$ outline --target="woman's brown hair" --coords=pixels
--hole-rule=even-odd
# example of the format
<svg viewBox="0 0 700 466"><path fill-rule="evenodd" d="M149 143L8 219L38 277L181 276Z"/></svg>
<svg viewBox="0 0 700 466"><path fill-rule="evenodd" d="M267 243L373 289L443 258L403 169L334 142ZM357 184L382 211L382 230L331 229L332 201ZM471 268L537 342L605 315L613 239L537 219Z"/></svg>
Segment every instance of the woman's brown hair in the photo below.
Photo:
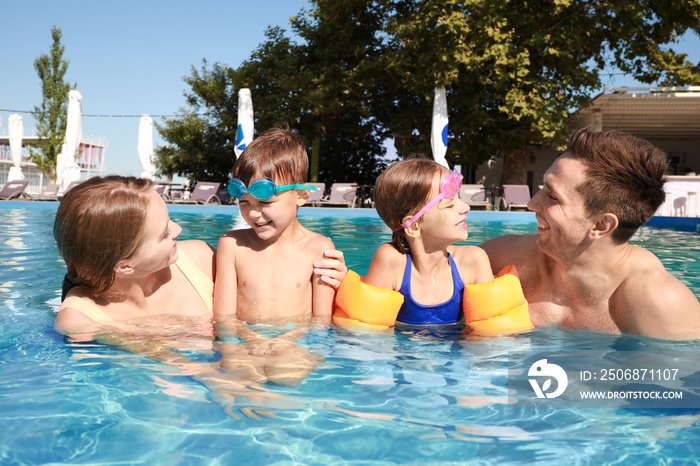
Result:
<svg viewBox="0 0 700 466"><path fill-rule="evenodd" d="M395 163L385 170L377 179L375 189L375 203L378 214L382 219L393 231L392 243L397 250L404 254L410 252L404 229L400 227L405 217L416 214L429 200L435 175L442 172L448 172L445 168L435 162L423 159L412 159Z"/></svg>
<svg viewBox="0 0 700 466"><path fill-rule="evenodd" d="M90 294L97 296L105 292L112 286L115 276L114 268L120 260L130 258L142 243L146 214L148 210L149 200L148 193L153 188L150 180L131 177L109 176L90 178L69 190L62 199L56 213L53 232L60 253L66 264L68 271L64 280L64 290L63 297L72 286L83 286Z"/></svg>

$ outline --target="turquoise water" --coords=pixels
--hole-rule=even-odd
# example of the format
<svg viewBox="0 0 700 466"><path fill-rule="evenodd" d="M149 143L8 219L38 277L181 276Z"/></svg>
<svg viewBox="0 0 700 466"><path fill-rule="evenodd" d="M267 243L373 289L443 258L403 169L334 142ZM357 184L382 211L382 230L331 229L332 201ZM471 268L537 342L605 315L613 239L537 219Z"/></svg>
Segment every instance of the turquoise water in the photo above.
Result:
<svg viewBox="0 0 700 466"><path fill-rule="evenodd" d="M353 334L338 328L312 332L299 343L323 360L309 376L295 386L266 386L278 399L270 402L240 395L231 405L176 369L108 345L69 343L51 328L58 306L64 269L51 234L55 204L0 202L0 464L262 464L553 464L698 464L700 439L700 409L512 408L508 403L508 369L523 367L508 354L546 354L561 350L586 351L697 354L700 342L663 342L637 337L548 329L514 337L482 338L419 333ZM341 212L334 218L324 217L335 210L302 209L302 223L328 236L345 252L349 267L364 275L376 247L389 238L389 230L370 212ZM633 241L652 250L677 277L700 296L700 234L643 228ZM183 238L200 238L215 245L221 233L241 223L234 208L211 209L174 207L171 217L183 226ZM527 214L510 216L475 213L469 215L471 244L505 233L533 233L533 217ZM188 350L189 357L216 361L216 355ZM694 388L700 387L696 372Z"/></svg>

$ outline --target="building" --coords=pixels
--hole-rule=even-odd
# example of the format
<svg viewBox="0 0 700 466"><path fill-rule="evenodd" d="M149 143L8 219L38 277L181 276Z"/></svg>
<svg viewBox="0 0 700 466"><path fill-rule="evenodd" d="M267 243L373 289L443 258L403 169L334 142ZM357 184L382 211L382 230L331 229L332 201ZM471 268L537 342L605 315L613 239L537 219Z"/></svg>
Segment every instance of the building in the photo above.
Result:
<svg viewBox="0 0 700 466"><path fill-rule="evenodd" d="M83 180L93 176L99 176L103 174L105 154L107 146L107 139L96 136L84 137L79 146L78 152L79 156L76 161L80 167L81 171L80 179ZM25 190L26 194L35 195L41 193L46 186L52 182L45 175L38 170L36 164L28 160L29 156L28 144L38 141L38 137L33 129L24 129L22 153L22 160L20 164L25 180L29 178L30 182ZM13 165L9 145L8 128L0 128L0 186L5 186L10 169Z"/></svg>
<svg viewBox="0 0 700 466"><path fill-rule="evenodd" d="M670 175L667 185L667 201L658 213L666 215L700 216L700 204L698 197L700 190L700 160L700 86L690 87L650 88L608 88L594 98L590 106L575 112L570 118L570 128L578 129L590 126L593 131L616 130L626 132L647 140L668 154ZM537 191L546 171L561 152L551 148L533 148L536 160L528 166L528 184L532 193ZM490 160L477 169L476 180L488 186L497 186L500 181L502 160Z"/></svg>

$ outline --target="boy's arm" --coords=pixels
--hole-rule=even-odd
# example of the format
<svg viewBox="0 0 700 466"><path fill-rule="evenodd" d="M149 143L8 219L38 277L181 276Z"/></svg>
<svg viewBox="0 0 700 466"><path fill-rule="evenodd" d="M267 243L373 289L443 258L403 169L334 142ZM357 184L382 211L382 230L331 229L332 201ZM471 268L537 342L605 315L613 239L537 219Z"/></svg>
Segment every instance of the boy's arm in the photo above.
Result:
<svg viewBox="0 0 700 466"><path fill-rule="evenodd" d="M312 278L312 309L313 315L321 324L330 323L332 313L333 303L335 295L335 287L329 284L323 279L323 275L317 274L315 268ZM318 241L318 249L325 251L336 249L333 243L329 238L323 237Z"/></svg>
<svg viewBox="0 0 700 466"><path fill-rule="evenodd" d="M220 238L217 249L216 260L216 278L214 288L214 313L217 318L226 315L236 315L237 311L237 292L236 253L236 239L232 237L230 232Z"/></svg>
<svg viewBox="0 0 700 466"><path fill-rule="evenodd" d="M323 281L337 290L337 289L347 273L348 270L344 259L344 255L342 251L334 249L331 249L324 251L322 259L314 262L314 273L320 276Z"/></svg>

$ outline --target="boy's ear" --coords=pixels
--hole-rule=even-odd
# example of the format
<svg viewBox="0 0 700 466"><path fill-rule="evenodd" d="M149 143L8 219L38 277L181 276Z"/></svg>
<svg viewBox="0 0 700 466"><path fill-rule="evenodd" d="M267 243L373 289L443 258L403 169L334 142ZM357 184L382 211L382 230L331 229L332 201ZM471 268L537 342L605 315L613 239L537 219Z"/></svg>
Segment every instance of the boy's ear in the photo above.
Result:
<svg viewBox="0 0 700 466"><path fill-rule="evenodd" d="M615 214L611 213L605 213L600 215L589 235L592 240L600 239L611 234L619 225L619 220Z"/></svg>
<svg viewBox="0 0 700 466"><path fill-rule="evenodd" d="M297 204L298 207L304 206L309 197L310 193L311 192L307 190L297 189L296 191L298 195Z"/></svg>

